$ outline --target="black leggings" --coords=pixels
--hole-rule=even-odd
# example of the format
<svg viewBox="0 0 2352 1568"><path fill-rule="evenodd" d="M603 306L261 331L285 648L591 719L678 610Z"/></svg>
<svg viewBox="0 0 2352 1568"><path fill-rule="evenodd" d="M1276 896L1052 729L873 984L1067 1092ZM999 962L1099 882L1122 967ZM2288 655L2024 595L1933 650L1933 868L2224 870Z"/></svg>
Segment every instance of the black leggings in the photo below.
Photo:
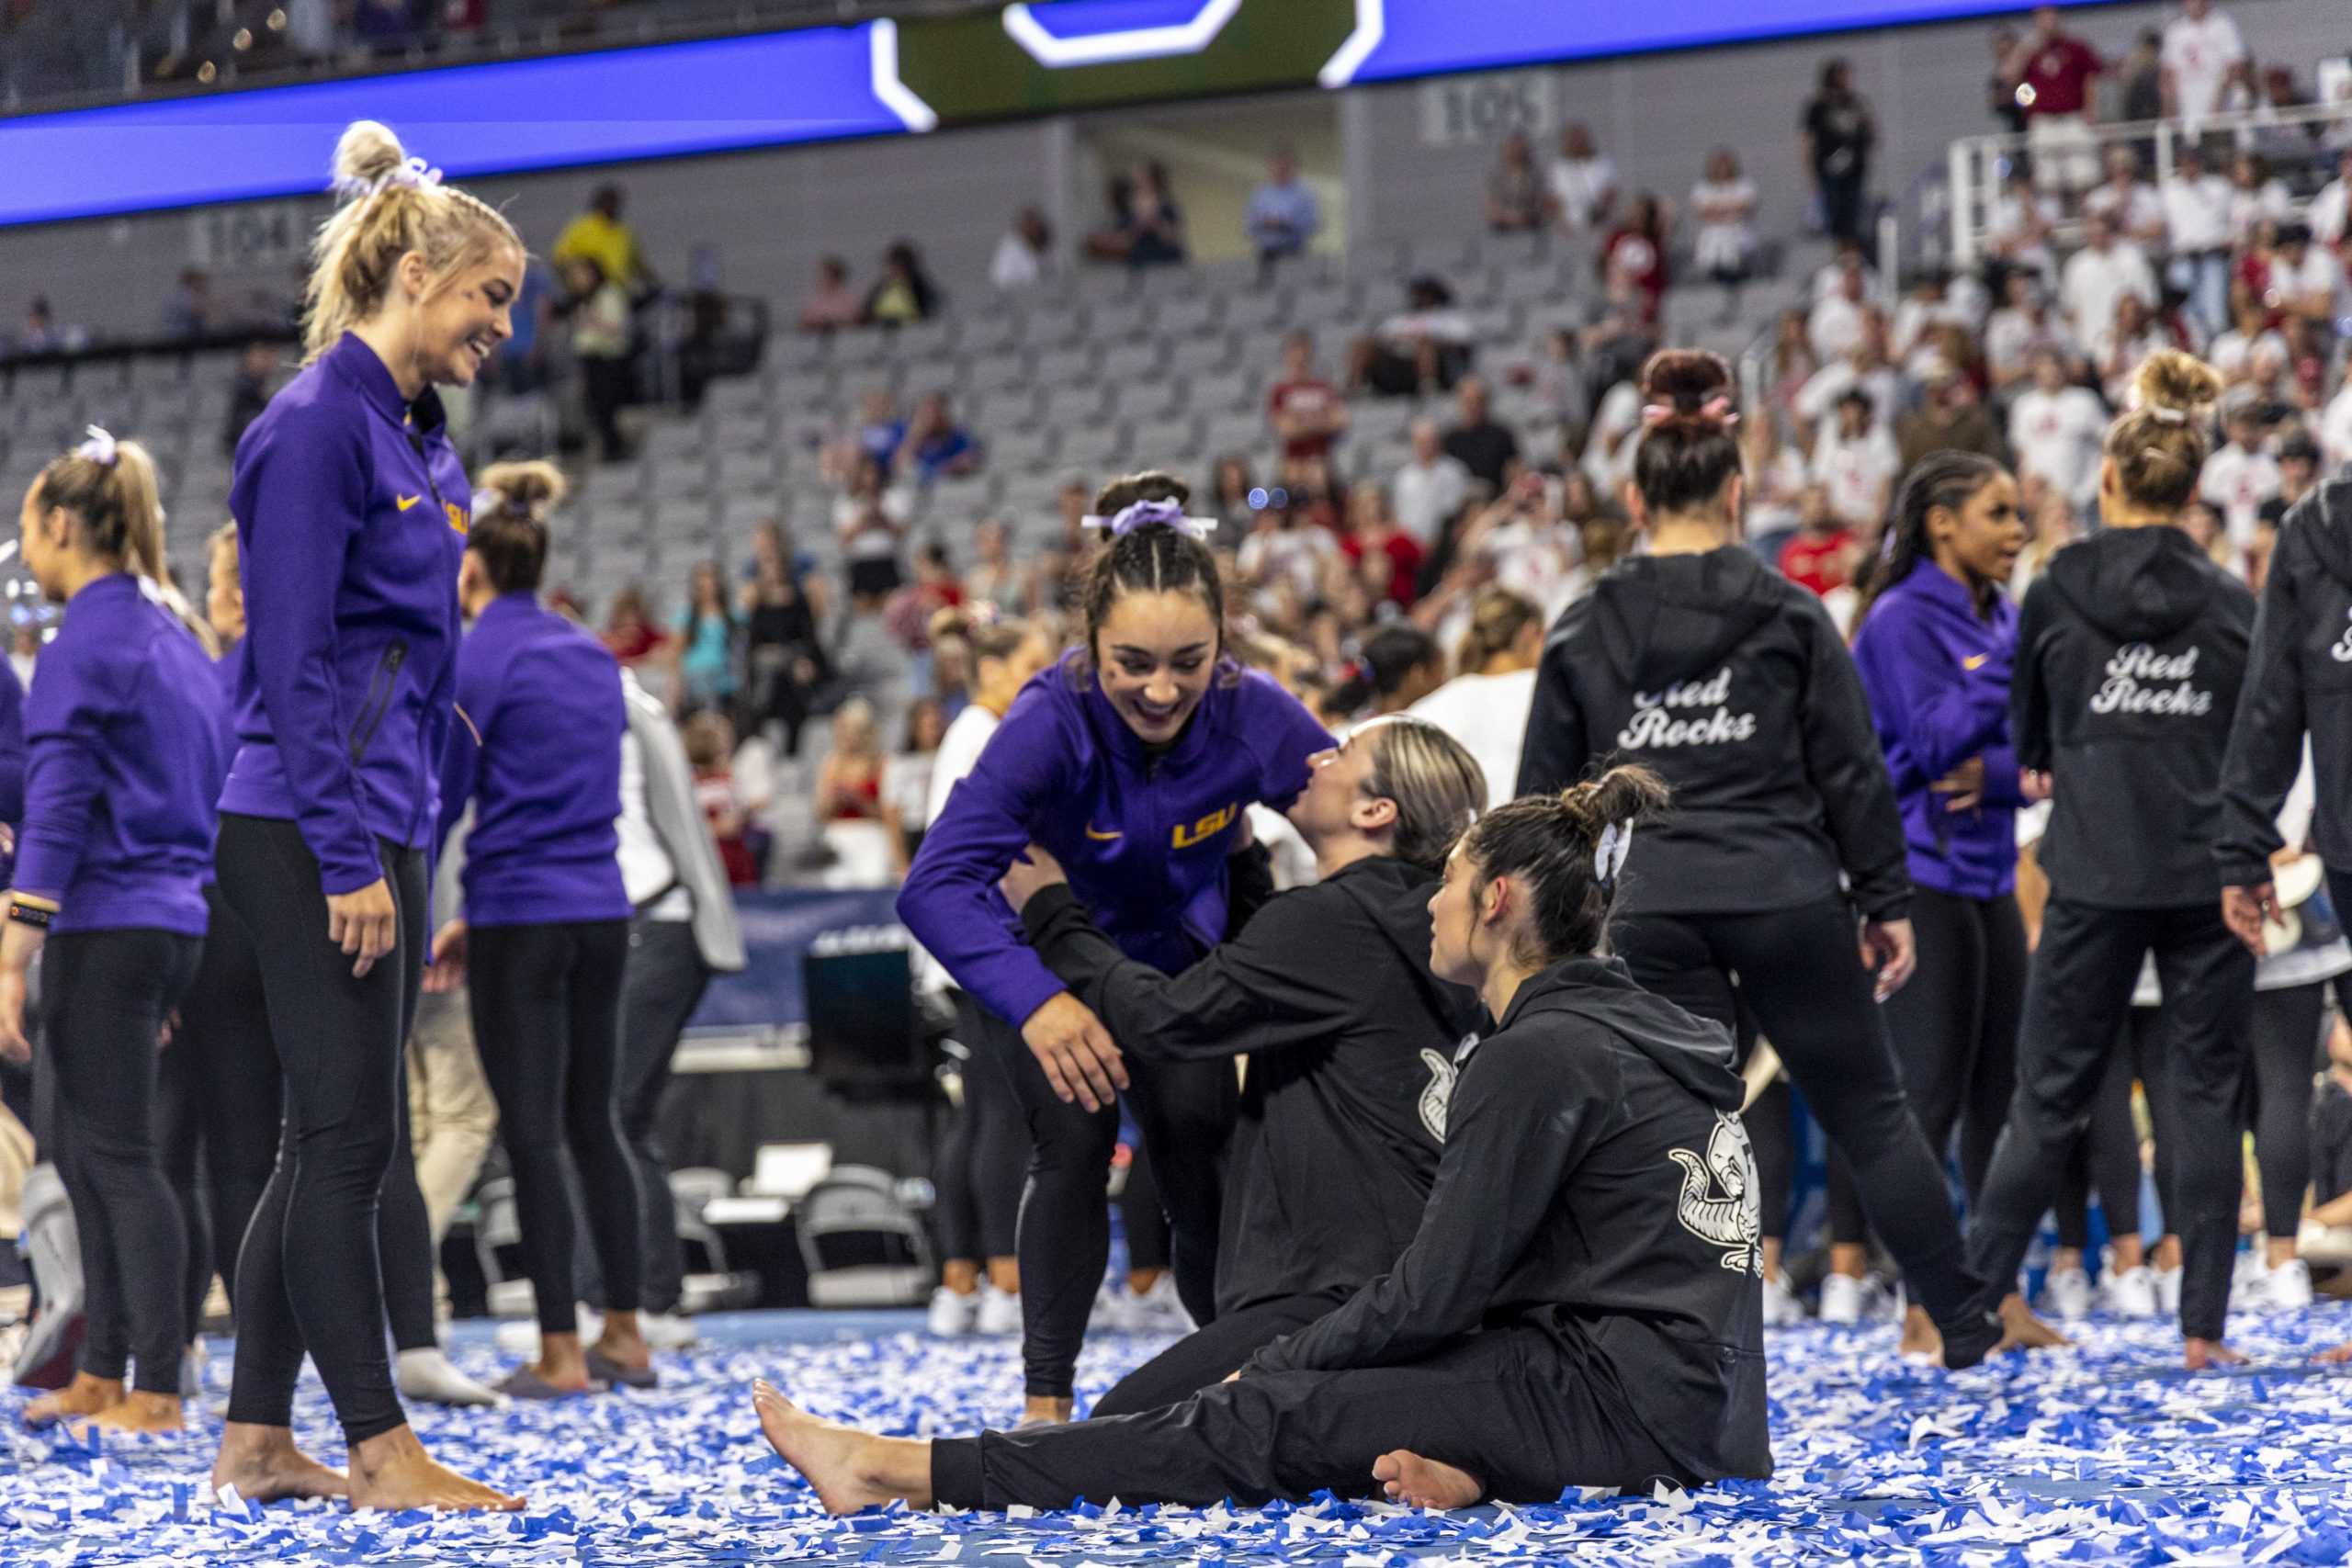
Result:
<svg viewBox="0 0 2352 1568"><path fill-rule="evenodd" d="M1913 1295L1939 1324L1958 1323L1972 1307L1979 1286L1962 1260L1961 1237L1938 1161L1914 1116L1872 989L1857 953L1855 919L1842 899L1828 899L1807 907L1757 914L1654 915L1627 918L1613 932L1614 944L1640 985L1698 1015L1736 1030L1747 1013L1770 1042L1832 1144L1852 1161L1874 1227L1894 1251Z"/></svg>
<svg viewBox="0 0 2352 1568"><path fill-rule="evenodd" d="M1092 1112L1058 1100L1017 1030L1009 1029L992 1041L992 1053L1011 1077L1033 1142L1016 1240L1022 1284L1025 1391L1030 1397L1066 1399L1071 1396L1075 1365L1093 1302L1108 1266L1110 1235L1105 1185L1117 1138L1119 1113L1115 1106ZM1231 1063L1148 1064L1129 1057L1130 1106L1154 1159L1164 1208L1173 1232L1173 1266L1181 1297L1197 1325L1213 1320L1222 1150L1238 1097Z"/></svg>
<svg viewBox="0 0 2352 1568"><path fill-rule="evenodd" d="M1320 1319L1348 1299L1348 1292L1316 1295L1275 1298L1224 1314L1212 1324L1182 1338L1120 1381L1091 1407L1091 1417L1101 1418L1139 1414L1178 1404L1222 1382L1268 1345Z"/></svg>
<svg viewBox="0 0 2352 1568"><path fill-rule="evenodd" d="M1130 1274L1139 1271L1165 1271L1170 1268L1173 1252L1173 1238L1149 1150L1139 1142L1129 1148L1130 1163L1117 1200Z"/></svg>
<svg viewBox="0 0 2352 1568"><path fill-rule="evenodd" d="M178 1201L164 1176L156 1144L157 1040L198 964L201 938L145 928L57 933L49 939L43 959L47 1051L56 1075L60 1130L65 1134L57 1167L75 1212L85 1287L85 1330L80 1369L90 1376L120 1380L134 1359L138 1391L178 1396L186 1333L187 1247Z"/></svg>
<svg viewBox="0 0 2352 1568"><path fill-rule="evenodd" d="M348 1444L355 1445L406 1424L385 1353L386 1275L379 1258L379 1211L400 1184L387 1179L397 1157L406 1163L401 1053L413 1015L426 942L427 882L424 852L382 840L378 849L396 909L394 947L361 978L352 976L353 960L327 938L329 917L318 864L294 822L223 813L216 853L221 895L256 948L272 1037L284 1070L285 1111L278 1158L244 1239L237 1268L235 1370L228 1417L232 1422L287 1427L303 1355L308 1351L326 1386ZM426 1235L419 1199L415 1235Z"/></svg>
<svg viewBox="0 0 2352 1568"><path fill-rule="evenodd" d="M2185 1257L2180 1320L2184 1337L2218 1340L2222 1335L2235 1244L2241 1171L2238 1134L2255 961L2222 923L2218 902L2158 910L2098 908L2052 898L2034 956L2019 1047L2018 1092L1969 1234L1971 1261L1981 1278L2012 1284L2075 1141L2080 1138L2106 1073L2146 953L2154 951L2165 999L2153 1048L2163 1054L2168 1092L2151 1094L2152 1106L2170 1105L2169 1129L2159 1109L2158 1146L2170 1145L2171 1183L2161 1180L2167 1229L2180 1235Z"/></svg>
<svg viewBox="0 0 2352 1568"><path fill-rule="evenodd" d="M1911 906L1918 955L1915 975L1882 1009L1911 1106L1931 1147L1941 1159L1956 1142L1962 1189L1972 1206L1981 1188L2015 1088L2016 1043L2027 976L2028 953L2022 922L2013 895L1980 901L1920 887ZM1868 1236L1850 1168L1834 1148L1827 1162L1826 1192L1832 1243L1859 1245Z"/></svg>
<svg viewBox="0 0 2352 1568"><path fill-rule="evenodd" d="M2298 1234L2311 1166L2310 1124L2314 1074L2324 1055L2323 1025L2327 987L2324 982L2256 993L2251 1021L2251 1069L2247 1077L2247 1123L2254 1131L2266 1234L2273 1240L2292 1240Z"/></svg>
<svg viewBox="0 0 2352 1568"><path fill-rule="evenodd" d="M1777 1076L1742 1113L1756 1165L1761 1202L1760 1235L1766 1240L1786 1241L1796 1159L1793 1094L1785 1077Z"/></svg>
<svg viewBox="0 0 2352 1568"><path fill-rule="evenodd" d="M643 1286L644 1220L635 1161L621 1133L617 1109L620 1004L628 950L628 922L609 920L473 928L468 937L470 1010L484 1072L499 1107L502 1137L512 1167L524 1256L543 1334L575 1334L575 1225L564 1168L567 1151L579 1175L609 1311L633 1313L640 1308Z"/></svg>
<svg viewBox="0 0 2352 1568"><path fill-rule="evenodd" d="M706 990L712 973L702 959L690 922L639 918L631 925L621 1005L618 1113L622 1134L636 1168L642 1217L642 1307L656 1313L674 1313L683 1302L683 1258L667 1154L659 1137L659 1114L682 1033Z"/></svg>
<svg viewBox="0 0 2352 1568"><path fill-rule="evenodd" d="M2123 1031L2103 1073L2084 1135L2075 1140L2053 1190L2052 1212L2060 1247L2083 1252L2089 1247L2088 1198L2095 1187L2109 1236L2137 1236L2143 1227L2140 1202L2143 1169L2131 1092L2136 1080L2145 1088L2153 1124L2169 1126L2170 1108L2162 1052L2157 1049L2156 1010L2134 1007L2132 1023ZM2169 1169L2159 1170L2159 1194L2163 1192Z"/></svg>
<svg viewBox="0 0 2352 1568"><path fill-rule="evenodd" d="M1022 1110L1006 1075L994 1065L1013 1049L1025 1050L1015 1032L967 993L956 989L954 997L959 1039L967 1053L962 1076L963 1102L940 1149L936 1182L943 1256L951 1260L980 1261L1015 1256L1023 1187L1029 1153ZM1001 1037L1014 1034L1009 1044Z"/></svg>

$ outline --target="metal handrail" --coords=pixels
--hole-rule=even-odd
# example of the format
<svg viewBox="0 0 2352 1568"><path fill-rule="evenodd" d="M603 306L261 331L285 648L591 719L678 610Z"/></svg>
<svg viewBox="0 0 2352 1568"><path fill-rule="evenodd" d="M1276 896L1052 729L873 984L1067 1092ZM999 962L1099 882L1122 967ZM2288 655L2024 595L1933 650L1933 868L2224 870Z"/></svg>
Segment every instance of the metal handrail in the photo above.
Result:
<svg viewBox="0 0 2352 1568"><path fill-rule="evenodd" d="M1947 154L1946 178L1951 193L1951 254L1956 265L1966 266L1974 261L1987 225L1984 218L1997 189L1998 175L2018 153L2030 151L2030 136L2021 133L1996 133L1957 139ZM2207 117L2194 123L2199 141L2220 135L2233 135L2245 146L2260 131L2310 125L2352 127L2352 100L2278 109L2265 107L2235 114ZM2183 117L2148 120L2104 123L2090 126L2096 148L2117 143L2153 143L2155 151L2154 178L2160 182L2173 174L2177 141L2190 132L2190 122Z"/></svg>

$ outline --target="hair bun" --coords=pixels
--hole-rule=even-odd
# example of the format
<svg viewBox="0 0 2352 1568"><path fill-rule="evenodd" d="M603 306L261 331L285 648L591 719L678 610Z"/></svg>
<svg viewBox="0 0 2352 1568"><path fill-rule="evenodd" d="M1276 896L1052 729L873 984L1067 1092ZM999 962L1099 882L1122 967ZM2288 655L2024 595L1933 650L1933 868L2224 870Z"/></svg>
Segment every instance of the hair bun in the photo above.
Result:
<svg viewBox="0 0 2352 1568"><path fill-rule="evenodd" d="M398 170L406 160L406 152L397 135L388 126L374 120L358 120L348 126L338 140L333 160L333 175L338 186L357 186L370 185Z"/></svg>
<svg viewBox="0 0 2352 1568"><path fill-rule="evenodd" d="M2131 386L2132 401L2138 408L2195 415L2210 408L2219 398L2224 386L2219 372L2192 355L2175 349L2160 349L2147 355L2134 373Z"/></svg>
<svg viewBox="0 0 2352 1568"><path fill-rule="evenodd" d="M483 470L478 482L481 491L495 494L503 510L512 514L543 521L568 495L569 483L555 464L545 460L499 462Z"/></svg>
<svg viewBox="0 0 2352 1568"><path fill-rule="evenodd" d="M1711 400L1730 395L1734 383L1730 365L1719 355L1705 350L1668 349L1655 353L1643 367L1640 383L1645 401L1668 410L1677 417L1697 416Z"/></svg>

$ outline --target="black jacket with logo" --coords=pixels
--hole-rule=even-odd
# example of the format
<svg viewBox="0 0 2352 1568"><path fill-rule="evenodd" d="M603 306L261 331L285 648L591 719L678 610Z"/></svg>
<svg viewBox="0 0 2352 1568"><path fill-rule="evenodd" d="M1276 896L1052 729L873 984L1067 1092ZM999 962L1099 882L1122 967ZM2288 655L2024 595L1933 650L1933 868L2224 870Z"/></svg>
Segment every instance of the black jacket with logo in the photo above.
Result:
<svg viewBox="0 0 2352 1568"><path fill-rule="evenodd" d="M2352 872L2352 477L2323 484L2288 512L2278 534L2256 621L2251 657L2222 770L2222 823L2216 856L2224 886L2257 886L2271 880L2267 858L2280 844L2275 818L2299 771L2304 735L2310 736L2317 792L2312 825L2315 851L2331 871Z"/></svg>
<svg viewBox="0 0 2352 1568"><path fill-rule="evenodd" d="M2026 595L2019 621L2010 730L2020 767L2052 774L2052 813L2040 854L2054 897L2103 908L2165 908L2209 903L2220 893L2212 852L2220 831L2222 761L2246 669L2255 604L2251 592L2205 558L2185 533L2166 525L2107 529L2059 552Z"/></svg>
<svg viewBox="0 0 2352 1568"><path fill-rule="evenodd" d="M1694 1475L1761 1477L1770 1472L1761 1333L1760 1194L1748 1141L1737 1115L1742 1094L1728 1032L1638 987L1615 960L1578 959L1554 965L1521 985L1498 1029L1473 1049L1456 1083L1443 1159L1418 1233L1393 1269L1321 1319L1261 1350L1243 1372L1358 1369L1408 1364L1479 1330L1533 1329L1574 1373Z"/></svg>
<svg viewBox="0 0 2352 1568"><path fill-rule="evenodd" d="M1042 891L1023 910L1031 942L1050 968L1101 1017L1119 1047L1147 1061L1250 1057L1227 1167L1216 1283L1217 1310L1228 1313L1272 1299L1323 1293L1338 1299L1387 1270L1415 1234L1443 1145L1455 1051L1484 1016L1474 994L1430 976L1431 874L1396 858L1357 861L1322 882L1273 897L1236 936L1177 976L1125 958L1065 888Z"/></svg>
<svg viewBox="0 0 2352 1568"><path fill-rule="evenodd" d="M1635 834L1618 905L1621 913L1746 913L1800 908L1838 895L1842 869L1864 914L1892 919L1906 913L1911 892L1901 818L1859 678L1845 646L1817 597L1770 570L1745 547L1728 546L1703 554L1634 558L1613 568L1554 626L1542 661L1517 784L1520 794L1558 791L1607 762L1642 762L1660 773L1674 791L1670 814Z"/></svg>

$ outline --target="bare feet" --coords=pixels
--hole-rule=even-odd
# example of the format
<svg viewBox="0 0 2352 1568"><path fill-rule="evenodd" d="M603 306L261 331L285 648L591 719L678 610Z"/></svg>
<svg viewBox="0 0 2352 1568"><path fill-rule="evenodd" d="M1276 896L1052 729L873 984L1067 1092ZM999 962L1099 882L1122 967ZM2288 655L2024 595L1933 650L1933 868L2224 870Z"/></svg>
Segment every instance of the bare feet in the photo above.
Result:
<svg viewBox="0 0 2352 1568"><path fill-rule="evenodd" d="M67 1387L36 1399L26 1406L21 1418L28 1428L39 1428L64 1419L94 1416L121 1403L126 1398L126 1388L121 1379L106 1379L77 1371Z"/></svg>
<svg viewBox="0 0 2352 1568"><path fill-rule="evenodd" d="M522 1498L505 1495L454 1472L434 1461L406 1425L357 1444L351 1454L352 1476L349 1494L354 1508L373 1507L388 1511L408 1508L458 1511L515 1511L524 1506Z"/></svg>
<svg viewBox="0 0 2352 1568"><path fill-rule="evenodd" d="M763 1380L754 1383L753 1401L763 1434L781 1457L808 1479L828 1514L847 1515L903 1497L915 1506L929 1506L929 1443L882 1438L811 1416L794 1405L781 1392Z"/></svg>
<svg viewBox="0 0 2352 1568"><path fill-rule="evenodd" d="M2192 1338L2184 1341L2184 1366L2192 1372L2214 1367L2250 1365L2249 1358L2219 1341Z"/></svg>
<svg viewBox="0 0 2352 1568"><path fill-rule="evenodd" d="M607 1316L603 1332L594 1348L596 1352L616 1364L635 1371L648 1370L651 1363L651 1349L638 1325L637 1314L615 1313Z"/></svg>
<svg viewBox="0 0 2352 1568"><path fill-rule="evenodd" d="M1906 1309L1898 1347L1898 1355L1940 1363L1942 1350L1941 1337L1929 1315L1923 1307L1914 1304Z"/></svg>
<svg viewBox="0 0 2352 1568"><path fill-rule="evenodd" d="M1376 1459L1372 1474L1384 1483L1388 1499L1413 1506L1442 1510L1469 1507L1477 1504L1483 1495L1483 1485L1465 1471L1400 1449Z"/></svg>
<svg viewBox="0 0 2352 1568"><path fill-rule="evenodd" d="M588 1371L582 1342L577 1333L542 1334L540 1355L525 1369L552 1389L570 1393L584 1393L600 1388L598 1382Z"/></svg>
<svg viewBox="0 0 2352 1568"><path fill-rule="evenodd" d="M87 1425L112 1430L141 1432L162 1432L184 1430L183 1405L179 1396L133 1390L123 1401L92 1417Z"/></svg>
<svg viewBox="0 0 2352 1568"><path fill-rule="evenodd" d="M1051 1398L1031 1395L1024 1398L1023 1411L1017 1426L1023 1427L1037 1425L1057 1425L1070 1422L1074 1415L1074 1398Z"/></svg>
<svg viewBox="0 0 2352 1568"><path fill-rule="evenodd" d="M2313 1359L2323 1364L2339 1365L2352 1362L2352 1341L2319 1353Z"/></svg>
<svg viewBox="0 0 2352 1568"><path fill-rule="evenodd" d="M1992 1352L1996 1355L2019 1349L2071 1348L2073 1342L2031 1312L2021 1294L2013 1292L2000 1303L1999 1313L2004 1333Z"/></svg>
<svg viewBox="0 0 2352 1568"><path fill-rule="evenodd" d="M282 1499L347 1496L351 1488L346 1477L304 1456L296 1447L288 1428L232 1422L224 1427L222 1443L211 1472L210 1483L216 1496L223 1486L232 1486L243 1499L258 1504Z"/></svg>

